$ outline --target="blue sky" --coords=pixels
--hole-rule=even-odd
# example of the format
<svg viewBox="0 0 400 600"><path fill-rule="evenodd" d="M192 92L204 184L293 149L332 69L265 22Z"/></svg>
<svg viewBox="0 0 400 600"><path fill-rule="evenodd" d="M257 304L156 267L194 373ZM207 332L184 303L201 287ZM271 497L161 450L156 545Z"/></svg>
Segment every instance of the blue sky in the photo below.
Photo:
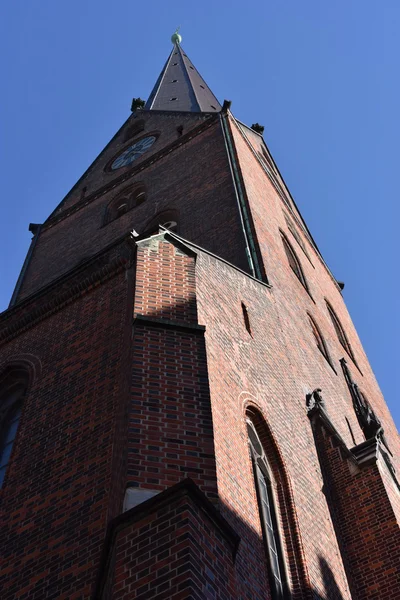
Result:
<svg viewBox="0 0 400 600"><path fill-rule="evenodd" d="M43 222L128 116L132 96L147 97L169 53L171 32L180 24L184 48L221 102L225 98L233 100L232 109L236 117L249 124L257 121L265 125L265 139L330 268L337 278L347 283L343 294L378 380L398 425L400 421L398 366L400 327L398 313L399 213L397 183L400 129L399 120L399 59L400 3L396 0L336 0L330 3L319 0L264 1L196 3L180 0L139 4L128 0L71 0L67 2L14 0L4 4L0 38L0 54L2 58L3 90L0 98L2 210L0 245L0 310L6 309L29 244L28 222Z"/></svg>

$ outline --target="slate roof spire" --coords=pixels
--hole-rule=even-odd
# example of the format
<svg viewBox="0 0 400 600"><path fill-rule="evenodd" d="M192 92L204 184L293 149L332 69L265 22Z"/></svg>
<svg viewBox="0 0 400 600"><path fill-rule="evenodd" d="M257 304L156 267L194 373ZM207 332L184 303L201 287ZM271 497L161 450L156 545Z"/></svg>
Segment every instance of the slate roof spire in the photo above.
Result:
<svg viewBox="0 0 400 600"><path fill-rule="evenodd" d="M220 104L192 63L180 45L182 39L177 30L171 38L173 49L161 73L143 110L156 110L198 112L218 112L222 109Z"/></svg>

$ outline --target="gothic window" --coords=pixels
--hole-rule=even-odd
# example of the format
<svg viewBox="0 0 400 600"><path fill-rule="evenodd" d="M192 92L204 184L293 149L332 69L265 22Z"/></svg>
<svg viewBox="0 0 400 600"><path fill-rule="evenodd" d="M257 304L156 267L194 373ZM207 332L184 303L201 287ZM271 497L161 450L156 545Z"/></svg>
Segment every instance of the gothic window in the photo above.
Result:
<svg viewBox="0 0 400 600"><path fill-rule="evenodd" d="M355 363L355 359L351 347L344 330L335 312L330 304L326 301L327 308L339 341L343 347L352 359Z"/></svg>
<svg viewBox="0 0 400 600"><path fill-rule="evenodd" d="M28 382L28 377L26 371L14 369L6 374L2 379L0 393L0 487L2 486L6 472L10 459L14 441L16 436L22 407L22 403L26 390Z"/></svg>
<svg viewBox="0 0 400 600"><path fill-rule="evenodd" d="M322 354L332 367L332 363L328 351L325 341L318 326L312 317L308 313L309 323L310 321L311 328L316 344L316 345Z"/></svg>
<svg viewBox="0 0 400 600"><path fill-rule="evenodd" d="M138 185L125 188L119 195L111 201L107 207L104 222L105 225L120 217L124 214L143 203L146 199L146 192L143 185Z"/></svg>
<svg viewBox="0 0 400 600"><path fill-rule="evenodd" d="M283 550L279 529L278 507L276 503L274 489L275 483L273 474L255 426L251 420L247 418L247 429L254 477L256 488L259 511L267 557L270 587L273 600L283 600L285 597L286 581Z"/></svg>
<svg viewBox="0 0 400 600"><path fill-rule="evenodd" d="M290 266L293 271L306 290L308 291L308 287L305 279L301 265L291 245L284 234L281 232L282 241L287 257Z"/></svg>

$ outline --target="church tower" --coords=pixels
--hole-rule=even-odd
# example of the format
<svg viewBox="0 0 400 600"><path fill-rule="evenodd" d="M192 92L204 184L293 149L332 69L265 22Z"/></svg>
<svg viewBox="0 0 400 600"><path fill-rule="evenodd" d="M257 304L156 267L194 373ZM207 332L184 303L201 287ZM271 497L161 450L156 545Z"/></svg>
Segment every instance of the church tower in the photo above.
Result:
<svg viewBox="0 0 400 600"><path fill-rule="evenodd" d="M230 101L219 102L186 54L176 32L171 53L146 103L135 97L129 118L43 224L31 224L32 241L8 309L0 315L1 529L0 597L4 600L78 599L367 600L400 598L400 450L397 432L341 295L344 286L330 272L263 139L260 127L244 125L233 116Z"/></svg>

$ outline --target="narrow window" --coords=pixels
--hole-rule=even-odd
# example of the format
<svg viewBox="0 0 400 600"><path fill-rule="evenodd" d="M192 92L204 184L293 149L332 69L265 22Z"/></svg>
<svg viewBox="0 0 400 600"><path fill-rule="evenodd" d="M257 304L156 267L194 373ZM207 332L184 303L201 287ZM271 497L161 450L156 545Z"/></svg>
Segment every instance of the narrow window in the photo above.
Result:
<svg viewBox="0 0 400 600"><path fill-rule="evenodd" d="M244 322L247 332L251 335L252 335L250 323L250 320L247 308L243 302L241 303L243 318Z"/></svg>
<svg viewBox="0 0 400 600"><path fill-rule="evenodd" d="M333 368L332 362L324 339L318 326L312 317L308 314L309 321L311 326L311 329L315 339L316 345L324 357Z"/></svg>
<svg viewBox="0 0 400 600"><path fill-rule="evenodd" d="M9 417L4 424L3 431L3 436L1 448L0 471L0 488L3 482L6 470L10 457L18 426L21 410L20 406L10 413Z"/></svg>
<svg viewBox="0 0 400 600"><path fill-rule="evenodd" d="M1 382L0 399L0 489L2 486L11 455L18 428L22 406L22 402L25 394L28 383L28 376L26 372L18 369L8 372Z"/></svg>
<svg viewBox="0 0 400 600"><path fill-rule="evenodd" d="M344 330L335 312L331 306L328 302L326 302L327 308L339 341L348 354L352 358L353 362L356 362L351 347Z"/></svg>
<svg viewBox="0 0 400 600"><path fill-rule="evenodd" d="M308 291L308 287L302 270L301 265L291 245L284 234L281 231L281 235L283 244L289 264L289 265L305 289Z"/></svg>
<svg viewBox="0 0 400 600"><path fill-rule="evenodd" d="M274 478L263 447L255 427L252 421L248 418L247 423L247 429L254 477L256 488L259 511L267 557L271 593L273 600L283 600L285 597L286 581L283 550L279 531L278 510L274 495Z"/></svg>

